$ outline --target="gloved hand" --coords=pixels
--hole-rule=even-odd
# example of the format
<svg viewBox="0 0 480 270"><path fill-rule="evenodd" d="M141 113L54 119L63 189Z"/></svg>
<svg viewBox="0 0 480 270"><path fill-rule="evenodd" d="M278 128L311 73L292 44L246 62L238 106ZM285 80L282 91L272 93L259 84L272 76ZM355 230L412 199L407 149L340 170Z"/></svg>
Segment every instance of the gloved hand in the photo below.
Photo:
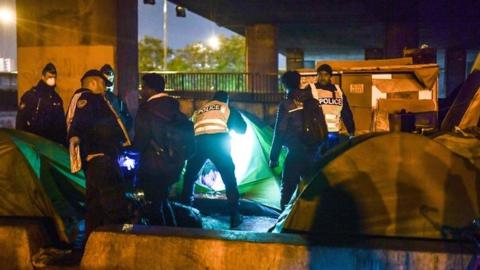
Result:
<svg viewBox="0 0 480 270"><path fill-rule="evenodd" d="M80 141L79 137L71 137L69 141L69 149L70 163L71 173L75 173L81 170L82 164L80 154Z"/></svg>
<svg viewBox="0 0 480 270"><path fill-rule="evenodd" d="M269 162L269 166L270 168L274 168L278 167L279 164L278 161L276 161L270 160Z"/></svg>
<svg viewBox="0 0 480 270"><path fill-rule="evenodd" d="M121 156L119 159L121 166L127 168L128 172L129 171L135 168L136 163L134 159L132 159L127 156Z"/></svg>

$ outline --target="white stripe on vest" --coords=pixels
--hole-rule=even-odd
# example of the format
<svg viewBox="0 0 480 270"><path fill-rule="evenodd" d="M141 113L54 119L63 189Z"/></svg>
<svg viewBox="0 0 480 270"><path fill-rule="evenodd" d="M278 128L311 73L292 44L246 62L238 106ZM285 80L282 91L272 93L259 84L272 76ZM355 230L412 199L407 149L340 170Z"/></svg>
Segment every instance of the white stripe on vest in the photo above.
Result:
<svg viewBox="0 0 480 270"><path fill-rule="evenodd" d="M341 112L343 108L343 93L338 85L335 85L336 91L334 92L320 88L316 88L315 84L310 84L311 89L313 97L318 100L321 107L325 116L325 119L327 124L328 132L340 132L340 126Z"/></svg>
<svg viewBox="0 0 480 270"><path fill-rule="evenodd" d="M230 111L227 104L219 101L214 101L209 102L196 111L193 118L194 122L194 130L196 136L205 134L228 133L228 127L227 123L230 115Z"/></svg>

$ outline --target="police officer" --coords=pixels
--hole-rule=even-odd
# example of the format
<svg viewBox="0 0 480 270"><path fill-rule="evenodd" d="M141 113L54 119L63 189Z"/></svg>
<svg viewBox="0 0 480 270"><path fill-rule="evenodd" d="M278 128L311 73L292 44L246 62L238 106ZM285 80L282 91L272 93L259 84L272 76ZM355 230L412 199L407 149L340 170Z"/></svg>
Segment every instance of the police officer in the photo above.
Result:
<svg viewBox="0 0 480 270"><path fill-rule="evenodd" d="M352 112L348 103L347 97L337 84L331 84L332 70L331 65L323 64L317 68L317 82L314 84L310 84L304 89L311 92L314 98L318 100L322 108L328 128L328 139L323 148L324 152L335 147L335 146L348 139L348 137L340 134L341 122L342 120L350 137L354 135L355 129L355 125Z"/></svg>
<svg viewBox="0 0 480 270"><path fill-rule="evenodd" d="M282 146L288 147L288 153L286 157L282 173L281 196L280 207L283 210L290 200L301 178L305 177L314 164L317 150L321 142L315 143L309 143L308 138L305 138L305 133L304 129L306 114L304 110L304 103L311 101L315 102L313 106L318 110L318 117L313 118L326 134L326 124L316 101L312 97L310 91L304 91L299 89L300 83L300 74L295 71L288 71L282 75L281 80L287 92L287 99L281 102L278 107L273 140L270 156L270 168L278 167L278 159Z"/></svg>
<svg viewBox="0 0 480 270"><path fill-rule="evenodd" d="M132 117L129 112L128 108L124 101L118 96L115 93L115 74L113 68L109 64L105 64L100 70L104 75L112 84L111 86L107 86L106 89L105 96L120 117L125 126L128 132L132 127Z"/></svg>
<svg viewBox="0 0 480 270"><path fill-rule="evenodd" d="M52 63L48 63L43 69L41 78L37 85L28 90L21 98L16 120L16 128L25 131L36 134L43 137L66 146L66 132L65 117L62 100L55 90L57 74L56 68Z"/></svg>
<svg viewBox="0 0 480 270"><path fill-rule="evenodd" d="M177 181L183 168L188 155L193 149L193 124L189 121L187 116L180 111L180 106L178 101L164 92L165 84L164 78L157 74L145 74L142 78L142 88L141 95L143 101L140 106L135 121L135 136L134 147L140 154L140 162L138 174L139 178L139 185L143 190L145 195L145 199L151 203L148 213L150 224L159 225L176 225L175 216L168 200L170 186ZM188 133L190 144L188 148L188 153L181 152L184 143L189 144L180 138L185 133L181 132L177 129L168 129L173 125L179 129L181 125L185 125L184 131ZM174 143L173 139L179 139L181 146ZM170 136L178 137L172 139Z"/></svg>
<svg viewBox="0 0 480 270"><path fill-rule="evenodd" d="M76 91L71 100L67 116L68 126L68 137L70 144L71 160L75 160L75 149L79 149L81 168L85 171L86 179L86 239L96 227L108 224L122 223L128 220L128 206L124 193L125 189L121 172L117 160L118 155L122 147L131 144L123 124L105 97L105 87L111 85L107 78L98 70L88 70L81 79L82 88Z"/></svg>
<svg viewBox="0 0 480 270"><path fill-rule="evenodd" d="M234 175L235 167L230 152L231 147L230 144L229 130L234 130L238 133L244 134L246 130L246 124L239 112L229 106L229 97L227 93L223 91L217 91L212 100L208 102L195 112L193 116L196 146L196 150L192 158L188 160L186 171L184 177L183 196L183 200L190 204L193 202L193 190L195 181L200 170L207 159L213 162L218 170L226 187L226 193L230 209L230 227L233 228L238 226L242 221L239 211L239 194L235 174Z"/></svg>

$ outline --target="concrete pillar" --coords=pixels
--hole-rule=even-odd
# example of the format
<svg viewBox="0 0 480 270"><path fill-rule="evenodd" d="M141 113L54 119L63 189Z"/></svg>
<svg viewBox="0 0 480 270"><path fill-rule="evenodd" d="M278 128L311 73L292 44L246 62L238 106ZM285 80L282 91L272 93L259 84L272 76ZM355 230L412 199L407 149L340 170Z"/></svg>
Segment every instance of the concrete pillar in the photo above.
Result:
<svg viewBox="0 0 480 270"><path fill-rule="evenodd" d="M416 22L408 21L394 21L390 21L386 23L385 32L385 58L398 58L403 56L403 48L418 48L418 26Z"/></svg>
<svg viewBox="0 0 480 270"><path fill-rule="evenodd" d="M18 91L19 97L40 79L42 67L50 61L56 65L58 74L57 85L57 90L62 98L66 108L74 91L80 87L80 78L86 70L94 68L98 69L107 62L117 70L117 83L121 96L129 96L128 92L136 90L138 61L137 52L137 0L111 0L95 1L73 0L69 1L57 0L17 0L17 25Z"/></svg>
<svg viewBox="0 0 480 270"><path fill-rule="evenodd" d="M116 80L118 93L125 101L132 114L135 115L138 107L138 32L138 1L132 0L117 0L117 23L116 61L117 81Z"/></svg>
<svg viewBox="0 0 480 270"><path fill-rule="evenodd" d="M248 79L249 89L258 92L263 92L276 91L278 88L278 81L276 77L278 72L278 59L277 38L278 32L276 26L271 24L254 24L256 25L247 26L245 31L246 41L246 71L251 74Z"/></svg>
<svg viewBox="0 0 480 270"><path fill-rule="evenodd" d="M286 50L287 66L287 70L294 70L304 68L304 50L300 48L287 48Z"/></svg>
<svg viewBox="0 0 480 270"><path fill-rule="evenodd" d="M466 50L459 48L450 48L446 50L445 62L446 82L445 84L446 88L446 96L448 97L451 92L457 87L465 80L466 72Z"/></svg>

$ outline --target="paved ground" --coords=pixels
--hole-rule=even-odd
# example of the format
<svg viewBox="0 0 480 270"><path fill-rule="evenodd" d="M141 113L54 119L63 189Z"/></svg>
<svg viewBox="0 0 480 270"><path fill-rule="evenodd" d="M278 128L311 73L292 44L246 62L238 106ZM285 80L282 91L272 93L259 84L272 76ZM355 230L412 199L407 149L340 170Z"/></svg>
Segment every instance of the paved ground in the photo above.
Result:
<svg viewBox="0 0 480 270"><path fill-rule="evenodd" d="M241 209L244 213L243 218L243 222L234 230L258 232L266 232L276 223L276 214L269 209L260 207L259 205L253 202L243 201L241 203ZM227 215L228 210L227 205L225 200L203 200L199 199L197 203L201 212L202 224L204 229L209 230L230 230L230 222L229 215ZM78 269L83 251L79 249L77 249L54 265L41 269L50 269L54 270L59 269ZM79 225L80 235L75 244L76 248L81 247L82 243L84 224L82 220ZM262 213L266 216L261 216Z"/></svg>
<svg viewBox="0 0 480 270"><path fill-rule="evenodd" d="M269 228L271 228L275 223L277 219L267 217L255 216L243 216L243 223L234 230L246 231L263 232L267 232ZM202 216L203 226L204 229L221 230L228 230L230 225L229 216L221 215L213 215L209 216Z"/></svg>

